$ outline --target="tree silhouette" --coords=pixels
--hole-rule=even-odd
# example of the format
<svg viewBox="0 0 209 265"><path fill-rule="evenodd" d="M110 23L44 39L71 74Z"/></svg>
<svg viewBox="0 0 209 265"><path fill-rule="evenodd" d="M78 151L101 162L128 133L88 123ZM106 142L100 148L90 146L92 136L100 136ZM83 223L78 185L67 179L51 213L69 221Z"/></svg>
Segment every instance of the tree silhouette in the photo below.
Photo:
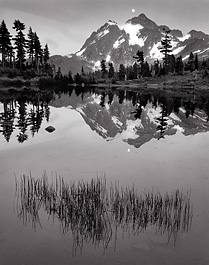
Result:
<svg viewBox="0 0 209 265"><path fill-rule="evenodd" d="M194 61L195 69L195 70L199 70L199 62L197 53L196 52Z"/></svg>
<svg viewBox="0 0 209 265"><path fill-rule="evenodd" d="M104 77L106 76L108 72L107 69L106 62L103 58L101 61L101 66L102 78L106 78Z"/></svg>
<svg viewBox="0 0 209 265"><path fill-rule="evenodd" d="M195 69L195 58L193 53L191 52L189 57L188 60L188 61L185 66L185 70L187 70L193 72Z"/></svg>
<svg viewBox="0 0 209 265"><path fill-rule="evenodd" d="M175 72L179 75L183 75L184 64L183 63L182 56L180 55L181 56L177 57L175 65Z"/></svg>
<svg viewBox="0 0 209 265"><path fill-rule="evenodd" d="M164 27L163 29L165 33L164 37L161 41L161 47L159 49L162 54L163 52L164 58L163 56L164 64L165 74L167 74L169 70L169 57L168 55L172 52L171 37L169 36L170 30L166 30Z"/></svg>
<svg viewBox="0 0 209 265"><path fill-rule="evenodd" d="M119 74L118 72L119 79L120 81L124 81L125 79L126 72L125 71L125 66L122 64L120 64L119 69Z"/></svg>
<svg viewBox="0 0 209 265"><path fill-rule="evenodd" d="M137 55L132 57L135 59L136 59L140 66L140 69L137 70L137 76L136 73L136 69L134 71L136 78L138 77L138 71L142 77L144 62L144 53L145 52L141 51L138 50L136 54ZM135 62L134 67L135 69L137 65Z"/></svg>
<svg viewBox="0 0 209 265"><path fill-rule="evenodd" d="M31 27L30 26L28 34L27 37L28 35L27 46L27 50L29 57L31 60L31 64L33 67L34 59L34 54L35 50L34 52L35 46L35 36L34 32L33 32Z"/></svg>
<svg viewBox="0 0 209 265"><path fill-rule="evenodd" d="M23 63L25 59L26 48L26 44L25 33L24 35L23 31L25 28L25 27L24 23L20 22L20 20L15 20L13 24L14 24L13 29L15 29L17 33L14 39L15 48L17 52L17 62L20 69L22 69Z"/></svg>
<svg viewBox="0 0 209 265"><path fill-rule="evenodd" d="M5 67L5 60L6 56L10 54L11 52L11 47L12 49L11 42L11 36L7 28L5 21L3 20L0 26L0 51L2 55L2 67Z"/></svg>
<svg viewBox="0 0 209 265"><path fill-rule="evenodd" d="M139 67L137 63L135 62L133 65L133 71L134 79L137 79L138 77L139 71Z"/></svg>
<svg viewBox="0 0 209 265"><path fill-rule="evenodd" d="M43 52L43 60L45 64L48 62L50 55L48 45L49 44L45 44L45 46Z"/></svg>
<svg viewBox="0 0 209 265"><path fill-rule="evenodd" d="M27 130L28 124L27 109L27 105L25 101L26 100L19 100L18 103L19 103L18 110L19 111L18 122L17 122L20 132L17 136L18 141L21 143L22 143L29 138L26 132Z"/></svg>
<svg viewBox="0 0 209 265"><path fill-rule="evenodd" d="M102 92L100 100L100 105L101 107L105 107L106 93L104 92Z"/></svg>
<svg viewBox="0 0 209 265"><path fill-rule="evenodd" d="M115 72L114 68L113 63L110 62L109 65L108 77L111 78L113 78L115 73Z"/></svg>
<svg viewBox="0 0 209 265"><path fill-rule="evenodd" d="M0 127L2 127L2 129L0 130L2 133L7 142L9 142L11 136L13 132L14 128L15 111L13 105L13 101L9 101L5 99L3 102L4 110L4 112L2 113L0 113Z"/></svg>
<svg viewBox="0 0 209 265"><path fill-rule="evenodd" d="M34 34L34 44L35 64L37 70L39 73L39 64L42 63L43 53L43 52L39 38L36 32Z"/></svg>
<svg viewBox="0 0 209 265"><path fill-rule="evenodd" d="M109 90L108 95L108 104L111 105L114 97L114 95L111 90L110 92Z"/></svg>
<svg viewBox="0 0 209 265"><path fill-rule="evenodd" d="M158 117L156 117L156 120L158 124L157 127L157 131L159 131L160 135L158 138L158 140L162 138L164 138L164 134L166 130L168 124L167 121L168 120L167 116L166 99L164 98L162 98L162 101L160 105L161 108L161 112L160 110L161 115Z"/></svg>

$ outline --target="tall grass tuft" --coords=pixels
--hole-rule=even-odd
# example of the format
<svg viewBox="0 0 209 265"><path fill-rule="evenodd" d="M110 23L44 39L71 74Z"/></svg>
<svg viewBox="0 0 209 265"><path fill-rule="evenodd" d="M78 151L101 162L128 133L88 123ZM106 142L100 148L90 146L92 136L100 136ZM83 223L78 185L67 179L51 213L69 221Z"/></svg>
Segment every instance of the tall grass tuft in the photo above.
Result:
<svg viewBox="0 0 209 265"><path fill-rule="evenodd" d="M120 229L125 232L131 229L134 235L137 235L151 226L155 227L157 232L168 235L168 244L173 235L175 245L177 238L178 231L188 232L191 228L192 218L192 208L189 191L184 192L177 189L172 192L163 195L159 192L150 191L146 191L142 194L138 194L135 187L123 187L117 182L107 185L105 177L93 179L89 182L81 180L77 182L66 183L61 176L57 176L50 183L45 173L41 178L36 179L31 176L24 175L16 182L17 212L24 225L30 222L35 230L38 223L41 227L39 216L39 212L42 208L46 211L49 217L56 218L60 221L62 233L71 231L73 236L73 253L75 254L78 249L82 250L84 242L90 242L96 246L102 245L105 251L113 237L117 239L117 230Z"/></svg>

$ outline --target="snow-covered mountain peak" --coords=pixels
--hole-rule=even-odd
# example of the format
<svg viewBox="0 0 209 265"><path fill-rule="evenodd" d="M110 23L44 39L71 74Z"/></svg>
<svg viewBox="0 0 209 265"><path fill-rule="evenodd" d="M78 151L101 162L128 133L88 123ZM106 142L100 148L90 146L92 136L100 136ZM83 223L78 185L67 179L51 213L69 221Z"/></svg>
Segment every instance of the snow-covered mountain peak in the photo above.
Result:
<svg viewBox="0 0 209 265"><path fill-rule="evenodd" d="M159 26L156 23L151 20L143 13L141 14L137 17L134 17L126 22L127 23L131 23L132 25L136 25L138 24L145 28L154 29L155 29Z"/></svg>
<svg viewBox="0 0 209 265"><path fill-rule="evenodd" d="M108 20L107 24L108 23L110 25L117 25L117 22L113 20Z"/></svg>
<svg viewBox="0 0 209 265"><path fill-rule="evenodd" d="M115 68L118 68L120 64L129 65L133 65L135 62L134 56L138 50L143 51L145 60L151 65L156 60L162 60L163 55L159 48L161 44L161 41L164 36L166 30L170 29L169 33L172 47L172 54L176 57L181 56L184 60L188 59L191 52L198 54L199 58L200 59L209 57L209 35L200 31L192 30L185 35L183 35L182 31L178 29L172 29L165 25L158 25L144 14L142 12L138 17L134 17L126 21L122 26L117 24L114 20L109 20L105 23L88 37L80 50L73 55L67 60L71 60L74 69L76 59L78 69L80 69L82 65L94 70L99 68L101 60L104 59L108 62L113 62Z"/></svg>

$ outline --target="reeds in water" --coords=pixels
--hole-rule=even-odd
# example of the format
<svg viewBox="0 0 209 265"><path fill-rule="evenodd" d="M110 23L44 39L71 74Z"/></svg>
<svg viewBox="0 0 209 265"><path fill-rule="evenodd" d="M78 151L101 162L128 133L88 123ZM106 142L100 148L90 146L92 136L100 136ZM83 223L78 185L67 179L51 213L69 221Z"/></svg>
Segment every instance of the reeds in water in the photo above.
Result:
<svg viewBox="0 0 209 265"><path fill-rule="evenodd" d="M73 236L73 253L75 254L78 248L82 251L84 242L90 242L96 246L103 245L104 250L107 248L114 235L116 236L118 227L124 232L130 229L136 235L145 230L149 226L155 226L157 232L163 233L167 232L168 236L168 243L172 235L175 243L177 238L178 231L188 232L190 230L192 221L192 206L190 202L190 192L184 192L177 189L169 194L162 195L160 192L146 191L142 194L138 194L136 189L128 187L123 188L118 182L107 185L106 178L95 178L88 182L81 181L66 183L62 177L56 176L54 181L49 182L45 173L40 179L36 179L31 176L27 176L23 175L16 183L17 209L18 217L23 220L24 226L30 221L35 229L38 222L40 226L39 212L42 208L46 211L49 217L56 218L60 221L62 233L71 231Z"/></svg>

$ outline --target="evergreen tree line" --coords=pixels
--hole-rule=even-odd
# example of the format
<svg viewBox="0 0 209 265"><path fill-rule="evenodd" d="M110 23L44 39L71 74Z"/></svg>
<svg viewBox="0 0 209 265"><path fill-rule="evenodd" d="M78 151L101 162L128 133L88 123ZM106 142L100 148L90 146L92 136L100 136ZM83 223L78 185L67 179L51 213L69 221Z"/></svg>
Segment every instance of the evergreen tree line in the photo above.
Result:
<svg viewBox="0 0 209 265"><path fill-rule="evenodd" d="M24 23L19 20L15 20L12 27L16 32L15 36L11 35L4 20L0 23L0 51L2 59L1 62L1 68L7 68L5 67L20 69L20 70L33 69L37 72L43 71L48 72L52 71L48 63L49 57L50 56L49 49L47 43L45 44L44 48L43 48L37 33L33 31L31 27L29 27L27 37L24 32L26 28Z"/></svg>
<svg viewBox="0 0 209 265"><path fill-rule="evenodd" d="M152 64L150 64L146 61L144 61L144 56L143 51L138 51L134 57L137 61L132 65L125 66L124 64L120 64L118 69L115 69L113 62L107 62L103 59L100 63L100 69L96 70L93 72L85 72L83 66L80 72L73 76L70 70L68 75L69 79L69 83L83 84L89 84L102 83L108 81L108 80L112 83L116 83L116 81L121 81L139 79L145 77L157 77L171 73L178 75L183 75L184 71L188 71L192 72L196 70L204 71L202 76L207 75L207 69L209 69L209 59L199 62L198 55L191 52L187 62L183 62L182 56L178 56L176 59L174 55L167 55L167 70L165 67L164 63L157 60ZM55 78L59 79L68 76L64 76L63 77L60 66L56 73Z"/></svg>

